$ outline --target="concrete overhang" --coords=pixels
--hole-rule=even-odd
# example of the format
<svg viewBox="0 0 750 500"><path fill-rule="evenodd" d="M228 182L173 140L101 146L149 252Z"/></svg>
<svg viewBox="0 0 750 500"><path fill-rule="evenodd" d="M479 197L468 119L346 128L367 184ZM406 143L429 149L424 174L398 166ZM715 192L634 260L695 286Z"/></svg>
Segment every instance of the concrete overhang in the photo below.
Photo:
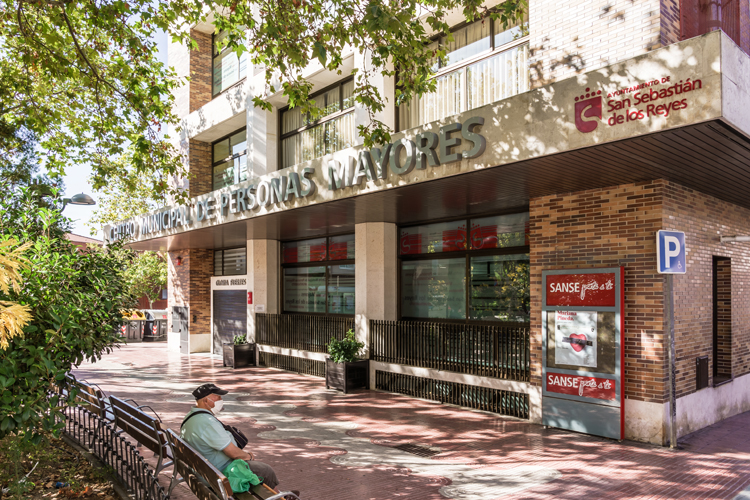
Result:
<svg viewBox="0 0 750 500"><path fill-rule="evenodd" d="M193 201L205 201L236 189L312 168L317 191L310 196L225 215L184 226L144 235L137 231L132 246L139 249L219 248L245 244L246 239L279 239L298 238L352 231L355 223L380 221L405 223L457 216L470 216L526 207L532 198L664 178L750 209L750 113L745 112L750 106L750 59L722 32L715 32L500 101L471 111L395 135L392 140L411 139L423 131L437 132L443 125L481 116L485 122L478 131L487 139L487 150L478 157L413 171L404 177L390 172L388 177L337 190L329 189L328 163L332 158L342 163L364 151L363 147L353 148L263 176L238 186L196 197ZM598 98L602 107L601 118L596 117ZM135 228L142 219L133 219Z"/></svg>

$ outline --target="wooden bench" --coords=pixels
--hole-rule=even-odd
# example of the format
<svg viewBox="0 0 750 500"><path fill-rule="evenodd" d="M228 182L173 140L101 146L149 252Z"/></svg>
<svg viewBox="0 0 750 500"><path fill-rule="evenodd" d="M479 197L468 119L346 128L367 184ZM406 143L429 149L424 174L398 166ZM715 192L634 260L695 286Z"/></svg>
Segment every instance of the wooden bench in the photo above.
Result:
<svg viewBox="0 0 750 500"><path fill-rule="evenodd" d="M129 435L141 445L153 452L158 459L155 469L157 475L165 468L173 464L171 449L159 417L150 415L141 410L142 407L136 407L121 399L114 396L109 397L114 419L115 427L120 429Z"/></svg>
<svg viewBox="0 0 750 500"><path fill-rule="evenodd" d="M169 496L176 485L184 481L200 500L264 500L299 499L293 492L278 492L263 484L253 487L250 492L238 493L233 493L228 479L176 433L171 428L165 432L172 447L175 469L169 489Z"/></svg>
<svg viewBox="0 0 750 500"><path fill-rule="evenodd" d="M61 391L61 395L65 397L74 389L77 389L74 401L75 405L83 406L89 411L95 414L101 418L107 419L107 408L105 396L99 388L81 381L76 380L73 376L69 375L66 378L66 382Z"/></svg>

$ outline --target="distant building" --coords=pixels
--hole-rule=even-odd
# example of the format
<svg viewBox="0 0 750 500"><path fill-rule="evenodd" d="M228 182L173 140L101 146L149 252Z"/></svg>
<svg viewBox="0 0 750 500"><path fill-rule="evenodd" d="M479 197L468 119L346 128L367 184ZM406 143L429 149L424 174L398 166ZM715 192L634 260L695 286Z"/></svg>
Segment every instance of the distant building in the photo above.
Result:
<svg viewBox="0 0 750 500"><path fill-rule="evenodd" d="M167 293L168 289L165 288L161 290L159 299L155 301L149 306L148 298L144 296L139 299L138 305L138 309L166 309L168 306ZM94 238L83 236L72 233L66 233L65 237L83 250L87 249L89 245L101 246L105 242Z"/></svg>
<svg viewBox="0 0 750 500"><path fill-rule="evenodd" d="M100 246L105 243L101 240L85 236L78 235L73 233L66 233L65 237L76 245L83 249L87 249L89 245L93 245Z"/></svg>

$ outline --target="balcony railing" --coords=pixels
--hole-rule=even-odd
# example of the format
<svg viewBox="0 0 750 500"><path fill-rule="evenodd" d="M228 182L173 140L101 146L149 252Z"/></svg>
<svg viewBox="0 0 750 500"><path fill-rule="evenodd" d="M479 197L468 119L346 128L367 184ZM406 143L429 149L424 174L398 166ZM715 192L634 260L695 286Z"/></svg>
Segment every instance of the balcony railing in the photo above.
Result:
<svg viewBox="0 0 750 500"><path fill-rule="evenodd" d="M339 317L297 314L256 314L256 342L260 344L295 349L312 352L327 352L326 345L332 337L342 340L347 331L354 328L354 317Z"/></svg>
<svg viewBox="0 0 750 500"><path fill-rule="evenodd" d="M372 320L370 324L371 343L370 350L372 360L511 380L528 381L530 361L529 348L529 324L517 324L486 325L407 321L380 321Z"/></svg>

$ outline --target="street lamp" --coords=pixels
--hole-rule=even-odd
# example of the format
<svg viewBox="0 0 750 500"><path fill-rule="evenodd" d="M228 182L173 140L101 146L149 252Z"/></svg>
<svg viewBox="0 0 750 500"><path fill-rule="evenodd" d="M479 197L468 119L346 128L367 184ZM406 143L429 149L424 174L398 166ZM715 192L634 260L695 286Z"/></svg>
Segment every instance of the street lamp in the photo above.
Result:
<svg viewBox="0 0 750 500"><path fill-rule="evenodd" d="M75 195L70 198L63 198L63 211L67 204L76 205L88 205L88 206L96 204L95 200L90 196L84 193L80 193Z"/></svg>

